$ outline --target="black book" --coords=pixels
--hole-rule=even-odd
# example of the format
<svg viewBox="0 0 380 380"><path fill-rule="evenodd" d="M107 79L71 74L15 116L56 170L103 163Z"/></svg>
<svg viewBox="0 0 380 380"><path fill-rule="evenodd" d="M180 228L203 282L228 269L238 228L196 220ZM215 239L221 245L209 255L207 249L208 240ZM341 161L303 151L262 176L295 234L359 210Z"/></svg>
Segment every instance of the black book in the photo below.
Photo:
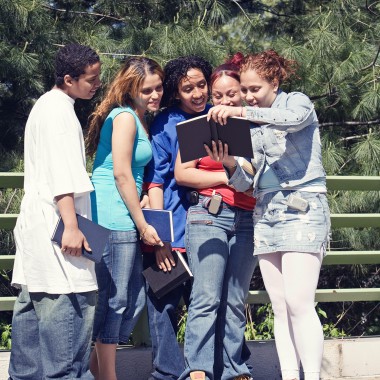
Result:
<svg viewBox="0 0 380 380"><path fill-rule="evenodd" d="M142 210L145 219L147 223L153 226L156 230L158 235L162 241L167 242L173 242L174 240L173 220L172 215L172 210L153 209L143 208Z"/></svg>
<svg viewBox="0 0 380 380"><path fill-rule="evenodd" d="M89 244L92 251L86 251L83 246L82 255L87 258L97 263L100 262L106 245L108 241L110 233L110 230L80 215L76 214L78 222L78 227L86 238ZM61 247L62 237L64 229L64 224L62 218L60 217L55 230L51 239L51 240L57 244Z"/></svg>
<svg viewBox="0 0 380 380"><path fill-rule="evenodd" d="M231 117L227 119L227 124L223 125L217 123L211 119L207 122L207 114L178 123L176 127L182 163L204 157L207 155L204 145L205 144L211 148L212 140L216 142L220 140L224 143L228 144L228 149L229 155L243 157L252 158L253 154L250 131L252 124L248 119L237 117Z"/></svg>
<svg viewBox="0 0 380 380"><path fill-rule="evenodd" d="M192 273L181 252L173 251L173 257L175 261L176 265L172 267L171 271L164 272L155 263L146 269L142 272L149 286L155 295L158 299L162 297L175 288L193 277Z"/></svg>

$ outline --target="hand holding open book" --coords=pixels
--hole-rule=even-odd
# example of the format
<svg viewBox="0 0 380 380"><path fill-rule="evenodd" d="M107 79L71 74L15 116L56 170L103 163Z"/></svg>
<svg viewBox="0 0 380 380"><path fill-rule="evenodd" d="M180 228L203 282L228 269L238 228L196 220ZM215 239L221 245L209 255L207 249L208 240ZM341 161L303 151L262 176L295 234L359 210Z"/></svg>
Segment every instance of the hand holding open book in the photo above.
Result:
<svg viewBox="0 0 380 380"><path fill-rule="evenodd" d="M177 133L179 146L181 153L181 159L182 163L204 157L207 155L204 145L205 143L211 150L212 146L212 141L216 142L220 141L224 144L228 144L228 155L252 158L253 154L250 130L252 126L250 121L244 118L236 117L228 118L225 125L218 124L213 119L207 120L207 114L181 122L177 124Z"/></svg>

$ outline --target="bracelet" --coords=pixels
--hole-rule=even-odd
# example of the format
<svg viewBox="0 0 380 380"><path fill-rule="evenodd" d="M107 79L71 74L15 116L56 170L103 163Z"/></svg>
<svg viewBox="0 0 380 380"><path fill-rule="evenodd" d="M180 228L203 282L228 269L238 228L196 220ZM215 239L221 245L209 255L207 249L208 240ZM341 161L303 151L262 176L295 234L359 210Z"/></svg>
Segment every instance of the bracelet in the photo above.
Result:
<svg viewBox="0 0 380 380"><path fill-rule="evenodd" d="M147 224L143 231L140 235L140 240L144 239L144 236L146 232L150 225L148 224Z"/></svg>

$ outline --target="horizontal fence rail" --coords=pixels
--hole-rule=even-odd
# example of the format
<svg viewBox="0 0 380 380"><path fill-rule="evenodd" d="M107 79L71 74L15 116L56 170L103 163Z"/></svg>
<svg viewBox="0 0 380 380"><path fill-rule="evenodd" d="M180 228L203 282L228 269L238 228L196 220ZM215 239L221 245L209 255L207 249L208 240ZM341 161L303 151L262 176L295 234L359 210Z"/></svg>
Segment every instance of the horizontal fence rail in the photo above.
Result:
<svg viewBox="0 0 380 380"><path fill-rule="evenodd" d="M352 228L357 227L363 228L364 227L380 227L380 214L348 214L331 214L331 223L333 228L341 228L348 227ZM17 214L0 214L0 229L10 230L14 228L17 218Z"/></svg>
<svg viewBox="0 0 380 380"><path fill-rule="evenodd" d="M315 300L319 302L367 301L380 301L380 288L361 289L355 288L353 289L317 289ZM329 191L380 191L380 176L373 177L367 176L327 176L327 187ZM380 251L329 251L323 261L323 265L380 264ZM345 214L331 214L331 222L333 228L355 228L380 227L380 213L369 213L357 214L347 213ZM0 173L0 189L19 189L23 188L23 173ZM266 291L250 291L246 302L253 304L268 303L269 299ZM11 230L14 228L18 214L0 214L0 229ZM14 255L10 255L5 252L0 252L0 270L8 270L12 269L14 259ZM12 310L15 297L0 297L0 311Z"/></svg>

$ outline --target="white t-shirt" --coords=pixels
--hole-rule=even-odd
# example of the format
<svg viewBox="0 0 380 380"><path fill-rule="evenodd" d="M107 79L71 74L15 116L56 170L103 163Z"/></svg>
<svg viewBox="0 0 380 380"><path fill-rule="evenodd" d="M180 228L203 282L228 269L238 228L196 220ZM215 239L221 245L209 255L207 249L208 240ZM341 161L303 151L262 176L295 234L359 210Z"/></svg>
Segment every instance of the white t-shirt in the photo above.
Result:
<svg viewBox="0 0 380 380"><path fill-rule="evenodd" d="M16 255L12 281L12 285L26 285L29 292L43 292L53 294L65 294L92 291L97 289L96 277L93 262L83 257L78 257L62 254L59 247L50 241L59 217L59 211L54 197L64 194L74 193L76 213L91 218L91 210L89 193L94 190L86 170L85 161L85 153L82 129L74 110L74 100L60 90L54 89L40 97L32 109L26 125L24 150L25 170L24 186L25 192L14 232L16 244Z"/></svg>

